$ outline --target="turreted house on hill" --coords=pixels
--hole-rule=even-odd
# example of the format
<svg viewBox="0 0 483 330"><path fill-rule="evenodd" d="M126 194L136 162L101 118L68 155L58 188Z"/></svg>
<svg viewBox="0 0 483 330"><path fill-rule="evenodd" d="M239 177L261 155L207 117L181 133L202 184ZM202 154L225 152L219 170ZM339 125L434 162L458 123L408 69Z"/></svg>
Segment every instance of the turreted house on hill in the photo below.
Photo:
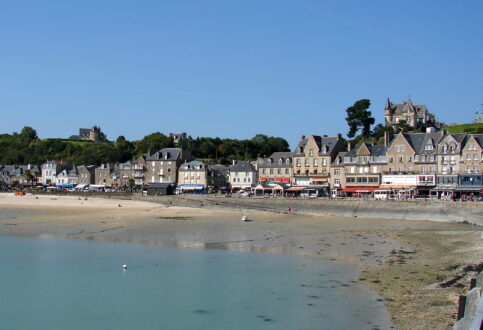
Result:
<svg viewBox="0 0 483 330"><path fill-rule="evenodd" d="M411 127L417 129L419 123L425 126L430 127L440 128L440 124L436 122L435 116L429 112L426 105L417 105L412 103L411 98L404 102L397 104L392 103L388 97L386 103L384 110L385 120L385 126L391 126L395 129L403 120Z"/></svg>

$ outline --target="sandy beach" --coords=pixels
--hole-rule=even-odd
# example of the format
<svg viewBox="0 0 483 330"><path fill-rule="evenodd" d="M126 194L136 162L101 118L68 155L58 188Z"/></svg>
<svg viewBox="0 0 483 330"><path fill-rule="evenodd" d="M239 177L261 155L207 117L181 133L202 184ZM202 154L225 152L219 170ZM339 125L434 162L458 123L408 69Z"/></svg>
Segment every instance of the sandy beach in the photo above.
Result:
<svg viewBox="0 0 483 330"><path fill-rule="evenodd" d="M228 211L194 208L172 207L148 202L66 196L15 196L11 194L0 194L0 235L30 236L123 242L194 248L215 248L300 255L316 255L353 263L360 271L359 281L382 295L395 325L401 329L444 329L455 322L457 296L468 289L468 279L475 274L483 259L482 227L466 224L423 221L410 221L391 219L375 219L327 216L304 216L288 214L248 213L251 222L241 222L241 211Z"/></svg>

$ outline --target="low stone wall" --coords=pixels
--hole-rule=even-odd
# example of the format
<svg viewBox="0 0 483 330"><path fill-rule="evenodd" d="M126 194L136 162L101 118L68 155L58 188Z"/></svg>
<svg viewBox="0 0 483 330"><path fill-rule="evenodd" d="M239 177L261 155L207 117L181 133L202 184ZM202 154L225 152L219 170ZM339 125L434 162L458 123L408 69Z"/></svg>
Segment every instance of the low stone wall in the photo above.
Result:
<svg viewBox="0 0 483 330"><path fill-rule="evenodd" d="M27 192L36 195L44 195L61 196L65 196L88 197L92 197L107 198L127 200L128 199L132 199L132 194L129 192L111 192L113 193L107 192L63 192L55 191L49 192L39 191L34 192Z"/></svg>
<svg viewBox="0 0 483 330"><path fill-rule="evenodd" d="M460 306L461 313L460 318L453 327L453 329L458 330L479 330L483 328L483 301L482 297L483 279L483 271L476 278L476 282L475 287L470 290L463 300L464 300L464 306Z"/></svg>
<svg viewBox="0 0 483 330"><path fill-rule="evenodd" d="M291 213L304 215L319 214L354 217L381 218L391 218L409 220L426 220L448 222L466 222L483 226L483 202L462 202L431 200L405 200L399 201L324 199L256 198L230 197L207 195L148 196L134 195L133 199L138 199L160 203L166 205L190 207L196 207L250 211L261 211L283 213Z"/></svg>

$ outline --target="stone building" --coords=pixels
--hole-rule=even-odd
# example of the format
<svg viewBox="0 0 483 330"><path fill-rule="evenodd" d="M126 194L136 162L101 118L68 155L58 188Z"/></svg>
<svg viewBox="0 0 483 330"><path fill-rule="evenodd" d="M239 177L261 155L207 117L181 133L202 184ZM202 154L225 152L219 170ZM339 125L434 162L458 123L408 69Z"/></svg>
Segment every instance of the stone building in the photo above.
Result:
<svg viewBox="0 0 483 330"><path fill-rule="evenodd" d="M483 195L483 134L468 135L468 136L461 153L461 157L460 172L458 186L455 190L461 193L477 195Z"/></svg>
<svg viewBox="0 0 483 330"><path fill-rule="evenodd" d="M113 181L113 176L115 169L116 166L112 164L108 163L104 164L102 164L96 168L95 169L95 184L97 185L112 186L114 182Z"/></svg>
<svg viewBox="0 0 483 330"><path fill-rule="evenodd" d="M467 139L467 134L448 134L442 138L437 147L437 166L436 170L437 174L437 184L433 192L435 194L440 198L450 198L458 185L458 174L460 173L461 161L461 154L465 143Z"/></svg>
<svg viewBox="0 0 483 330"><path fill-rule="evenodd" d="M42 173L41 182L44 185L53 185L57 184L57 178L58 174L65 170L70 171L74 167L70 164L61 160L57 161L51 160L42 164L41 175Z"/></svg>
<svg viewBox="0 0 483 330"><path fill-rule="evenodd" d="M439 125L436 121L435 116L429 112L426 105L419 105L413 104L410 98L406 101L402 103L397 104L393 104L388 98L384 109L385 121L385 126L391 126L395 128L404 120L410 127L414 128L418 128L418 122L425 126L432 127L439 127Z"/></svg>
<svg viewBox="0 0 483 330"><path fill-rule="evenodd" d="M312 135L307 138L303 135L294 152L292 165L293 167L293 185L308 186L313 189L317 190L317 195L327 196L329 192L329 186L330 168L332 163L339 152L343 151L345 147L341 135L331 137L327 136Z"/></svg>
<svg viewBox="0 0 483 330"><path fill-rule="evenodd" d="M261 159L258 165L258 180L260 184L265 185L271 185L284 183L285 184L290 185L292 180L293 166L292 167L293 153L291 152L275 152L267 158Z"/></svg>
<svg viewBox="0 0 483 330"><path fill-rule="evenodd" d="M0 179L1 185L11 185L15 183L24 186L34 184L35 186L37 180L40 175L40 170L38 166L29 164L27 165L0 165ZM26 176L27 171L30 171L33 177L33 181L29 181Z"/></svg>
<svg viewBox="0 0 483 330"><path fill-rule="evenodd" d="M79 179L78 180L78 184L77 188L82 188L86 186L86 185L90 185L95 183L95 172L96 166L94 165L82 165L77 167L78 175Z"/></svg>
<svg viewBox="0 0 483 330"><path fill-rule="evenodd" d="M182 142L187 140L187 133L183 132L181 133L171 133L170 132L169 137L173 139L173 143L174 142L176 146L180 146L180 145Z"/></svg>
<svg viewBox="0 0 483 330"><path fill-rule="evenodd" d="M191 158L191 152L188 150L184 150L180 148L165 148L156 152L152 155L146 157L146 165L145 182L146 184L159 183L177 183L179 166Z"/></svg>
<svg viewBox="0 0 483 330"><path fill-rule="evenodd" d="M437 156L437 146L444 135L443 131L434 133L400 133L395 137L387 148L386 156L387 160L387 164L383 167L383 172L381 188L402 191L411 192L411 194L422 193L429 194L429 190L434 189L436 184Z"/></svg>
<svg viewBox="0 0 483 330"><path fill-rule="evenodd" d="M233 165L229 167L229 180L231 187L232 191L243 190L251 190L252 186L254 186L257 182L257 170L253 167L251 163L247 161L241 161L235 162L235 160Z"/></svg>
<svg viewBox="0 0 483 330"><path fill-rule="evenodd" d="M386 154L386 147L382 145L370 145L363 142L361 145L349 151L342 157L343 161L345 178L344 177L345 186L341 191L350 196L360 196L373 194L376 189L378 189L381 183L381 177L383 170L383 166L387 165Z"/></svg>
<svg viewBox="0 0 483 330"><path fill-rule="evenodd" d="M178 173L178 186L177 190L181 193L191 192L192 193L205 193L208 188L208 169L206 164L196 160L194 160L180 165Z"/></svg>
<svg viewBox="0 0 483 330"><path fill-rule="evenodd" d="M143 154L134 160L132 166L132 171L133 171L132 175L135 181L135 185L138 186L143 186L145 183L145 175L147 171L147 164L146 160L149 155L147 154Z"/></svg>
<svg viewBox="0 0 483 330"><path fill-rule="evenodd" d="M79 131L79 135L73 135L68 139L75 140L88 140L96 142L108 142L106 135L104 134L99 126L94 126L90 129L86 128L80 128Z"/></svg>
<svg viewBox="0 0 483 330"><path fill-rule="evenodd" d="M344 158L347 152L343 151L339 152L333 161L330 168L330 173L329 182L331 189L331 196L334 197L338 196L342 190L347 185L345 180L346 176L344 162Z"/></svg>

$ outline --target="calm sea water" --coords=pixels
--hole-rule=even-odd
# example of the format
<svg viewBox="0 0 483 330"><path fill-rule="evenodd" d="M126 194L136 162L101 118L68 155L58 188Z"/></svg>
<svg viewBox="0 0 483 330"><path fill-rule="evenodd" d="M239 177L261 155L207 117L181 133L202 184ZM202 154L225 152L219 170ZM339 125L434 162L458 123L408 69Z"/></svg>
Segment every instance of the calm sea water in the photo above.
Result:
<svg viewBox="0 0 483 330"><path fill-rule="evenodd" d="M180 249L143 245L33 238L0 237L0 329L359 329L390 328L390 323L382 303L377 300L377 296L360 286L351 282L355 270L349 265L324 259L264 253L247 253L219 250ZM126 264L130 267L123 272L121 264Z"/></svg>

